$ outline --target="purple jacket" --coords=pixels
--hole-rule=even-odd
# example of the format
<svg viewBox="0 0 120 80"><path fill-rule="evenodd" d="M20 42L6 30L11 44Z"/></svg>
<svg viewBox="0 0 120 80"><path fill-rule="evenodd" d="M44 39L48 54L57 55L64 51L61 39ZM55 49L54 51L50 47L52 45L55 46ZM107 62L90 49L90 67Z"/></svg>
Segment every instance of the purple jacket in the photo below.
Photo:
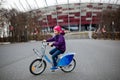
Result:
<svg viewBox="0 0 120 80"><path fill-rule="evenodd" d="M47 42L53 42L54 40L53 46L54 46L58 49L63 51L64 53L66 49L66 45L65 40L63 36L64 35L59 34L61 35L57 35L52 38L48 39Z"/></svg>

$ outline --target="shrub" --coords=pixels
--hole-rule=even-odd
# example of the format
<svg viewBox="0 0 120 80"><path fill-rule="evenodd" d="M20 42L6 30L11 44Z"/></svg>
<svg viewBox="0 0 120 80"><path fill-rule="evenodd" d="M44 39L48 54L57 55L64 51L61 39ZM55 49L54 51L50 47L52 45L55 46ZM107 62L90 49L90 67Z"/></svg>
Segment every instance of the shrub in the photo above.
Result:
<svg viewBox="0 0 120 80"><path fill-rule="evenodd" d="M103 33L97 34L99 33L94 33L92 34L92 38L96 39L100 38L98 39L111 39L120 40L120 32L114 32L116 33L111 32L107 32L106 34L105 32L105 36ZM98 37L98 35L99 35L99 36Z"/></svg>

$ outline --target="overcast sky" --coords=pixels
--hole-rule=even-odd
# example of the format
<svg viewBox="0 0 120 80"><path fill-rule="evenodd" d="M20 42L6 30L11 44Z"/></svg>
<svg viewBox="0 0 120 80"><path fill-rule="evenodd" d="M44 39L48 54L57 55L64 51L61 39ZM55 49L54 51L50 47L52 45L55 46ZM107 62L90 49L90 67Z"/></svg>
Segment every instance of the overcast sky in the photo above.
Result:
<svg viewBox="0 0 120 80"><path fill-rule="evenodd" d="M2 6L3 7L9 9L14 8L22 11L26 11L32 9L37 9L43 7L47 6L46 5L45 0L4 0L4 2ZM81 2L91 2L89 1L94 2L100 2L101 1L103 3L109 3L109 2L113 4L120 4L120 0L81 0ZM49 7L50 6L55 5L56 4L56 0L46 0ZM57 0L58 4L66 4L67 2L67 0ZM79 2L79 0L69 0L69 3L75 3Z"/></svg>

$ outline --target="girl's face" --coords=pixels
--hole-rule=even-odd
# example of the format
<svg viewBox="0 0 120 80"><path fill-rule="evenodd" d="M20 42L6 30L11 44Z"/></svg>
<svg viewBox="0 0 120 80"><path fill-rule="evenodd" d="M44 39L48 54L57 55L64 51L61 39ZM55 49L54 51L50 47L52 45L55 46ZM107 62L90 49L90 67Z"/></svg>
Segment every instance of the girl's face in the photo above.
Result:
<svg viewBox="0 0 120 80"><path fill-rule="evenodd" d="M56 30L54 30L54 34L57 35L59 35L59 32Z"/></svg>

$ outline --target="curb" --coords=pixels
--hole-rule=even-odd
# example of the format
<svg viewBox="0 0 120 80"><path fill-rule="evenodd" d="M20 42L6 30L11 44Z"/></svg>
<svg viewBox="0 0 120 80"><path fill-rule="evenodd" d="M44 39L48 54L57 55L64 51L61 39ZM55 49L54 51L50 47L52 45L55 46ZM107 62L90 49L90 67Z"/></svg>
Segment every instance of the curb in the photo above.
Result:
<svg viewBox="0 0 120 80"><path fill-rule="evenodd" d="M10 42L0 42L0 45L10 44Z"/></svg>
<svg viewBox="0 0 120 80"><path fill-rule="evenodd" d="M27 41L30 42L36 42L36 40L30 40L32 41Z"/></svg>

